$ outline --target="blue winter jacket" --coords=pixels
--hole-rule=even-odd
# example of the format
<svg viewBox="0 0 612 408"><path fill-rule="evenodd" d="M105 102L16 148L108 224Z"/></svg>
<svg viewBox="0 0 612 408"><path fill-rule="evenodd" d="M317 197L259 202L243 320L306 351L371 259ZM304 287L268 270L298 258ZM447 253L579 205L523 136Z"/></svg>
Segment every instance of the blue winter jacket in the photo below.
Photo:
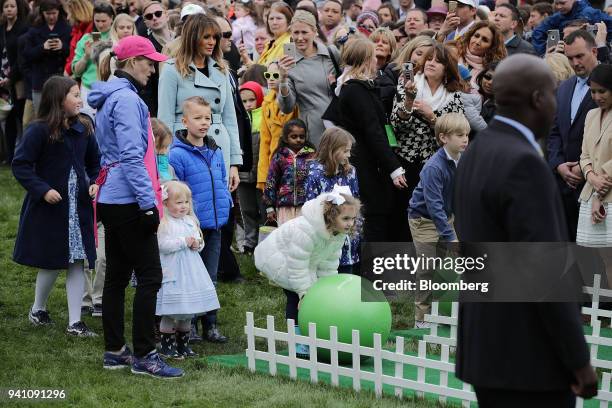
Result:
<svg viewBox="0 0 612 408"><path fill-rule="evenodd" d="M135 86L124 78L113 78L107 82L95 82L88 96L88 104L97 110L96 119L96 137L101 155L101 167L111 166L105 184L101 187L98 202L109 204L127 204L137 202L141 210L152 208L156 203L155 195L150 178L144 164L144 158L148 144L148 131L149 115L148 108L138 95Z"/></svg>
<svg viewBox="0 0 612 408"><path fill-rule="evenodd" d="M227 223L232 205L232 199L228 187L227 175L221 149L212 137L206 136L203 148L195 147L185 139L186 130L178 130L176 134L169 153L169 163L173 168L178 179L188 184L192 192L192 197L195 213L199 220L202 229L218 229Z"/></svg>
<svg viewBox="0 0 612 408"><path fill-rule="evenodd" d="M531 41L536 51L539 55L543 55L546 50L547 30L558 29L560 32L570 22L577 19L582 19L587 20L591 24L602 22L606 23L608 31L607 42L612 41L612 18L602 11L591 7L586 0L577 0L569 13L565 15L557 12L548 17L537 26L533 32Z"/></svg>

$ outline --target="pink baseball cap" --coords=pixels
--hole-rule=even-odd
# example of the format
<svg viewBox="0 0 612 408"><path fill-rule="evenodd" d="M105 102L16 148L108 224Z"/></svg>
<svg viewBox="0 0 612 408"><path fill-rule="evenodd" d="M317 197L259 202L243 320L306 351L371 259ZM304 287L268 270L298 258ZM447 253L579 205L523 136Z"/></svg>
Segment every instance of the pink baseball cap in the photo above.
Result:
<svg viewBox="0 0 612 408"><path fill-rule="evenodd" d="M160 62L167 61L168 57L156 51L152 43L149 39L137 35L133 35L122 38L113 48L113 51L118 60L123 60L129 58L141 56L145 57L153 61Z"/></svg>

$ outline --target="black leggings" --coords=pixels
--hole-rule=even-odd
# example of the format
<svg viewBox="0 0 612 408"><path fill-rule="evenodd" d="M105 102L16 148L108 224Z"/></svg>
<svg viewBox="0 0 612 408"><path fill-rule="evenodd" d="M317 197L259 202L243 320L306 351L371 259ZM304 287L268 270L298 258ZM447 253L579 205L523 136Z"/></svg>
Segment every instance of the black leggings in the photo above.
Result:
<svg viewBox="0 0 612 408"><path fill-rule="evenodd" d="M283 289L287 299L286 308L286 319L293 319L295 324L298 325L298 305L300 300L298 294L289 290Z"/></svg>

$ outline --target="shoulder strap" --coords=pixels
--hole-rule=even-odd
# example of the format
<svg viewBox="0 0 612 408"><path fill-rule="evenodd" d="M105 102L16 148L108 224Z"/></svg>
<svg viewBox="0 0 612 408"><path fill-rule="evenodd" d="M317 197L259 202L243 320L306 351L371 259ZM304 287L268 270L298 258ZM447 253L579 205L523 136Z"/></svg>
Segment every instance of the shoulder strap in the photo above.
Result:
<svg viewBox="0 0 612 408"><path fill-rule="evenodd" d="M339 77L342 73L342 72L338 63L335 58L333 53L330 47L328 46L326 46L327 49L331 60L333 65L336 72L336 77Z"/></svg>

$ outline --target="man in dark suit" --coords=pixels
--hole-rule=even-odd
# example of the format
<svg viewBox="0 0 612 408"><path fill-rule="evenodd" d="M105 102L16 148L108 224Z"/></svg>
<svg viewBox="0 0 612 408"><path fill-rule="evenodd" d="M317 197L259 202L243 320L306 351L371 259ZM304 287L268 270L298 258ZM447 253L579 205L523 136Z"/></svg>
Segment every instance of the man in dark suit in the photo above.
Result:
<svg viewBox="0 0 612 408"><path fill-rule="evenodd" d="M504 242L557 242L566 240L561 203L554 180L547 167L536 139L543 137L548 133L555 112L554 80L546 64L535 56L520 54L505 59L496 70L493 86L496 97L497 114L486 129L480 133L461 158L456 174L455 191L455 225L459 241L467 243ZM574 303L473 303L461 302L459 310L458 341L456 371L457 377L473 385L481 408L526 407L575 407L575 396L590 397L597 393L597 377L590 363L589 354L582 330L578 306Z"/></svg>
<svg viewBox="0 0 612 408"><path fill-rule="evenodd" d="M493 21L496 26L501 32L504 38L505 45L509 56L519 53L524 53L536 55L534 47L528 42L522 39L520 33L522 31L523 25L519 11L517 7L509 3L498 4L493 12Z"/></svg>
<svg viewBox="0 0 612 408"><path fill-rule="evenodd" d="M557 91L557 109L553 127L548 137L547 149L549 166L556 176L562 196L569 237L572 242L576 240L576 235L579 209L578 200L584 182L583 177L579 164L586 115L588 111L597 107L592 99L587 82L590 73L597 65L597 49L593 37L587 32L583 30L578 30L565 37L565 53L575 71L576 75L561 83Z"/></svg>

